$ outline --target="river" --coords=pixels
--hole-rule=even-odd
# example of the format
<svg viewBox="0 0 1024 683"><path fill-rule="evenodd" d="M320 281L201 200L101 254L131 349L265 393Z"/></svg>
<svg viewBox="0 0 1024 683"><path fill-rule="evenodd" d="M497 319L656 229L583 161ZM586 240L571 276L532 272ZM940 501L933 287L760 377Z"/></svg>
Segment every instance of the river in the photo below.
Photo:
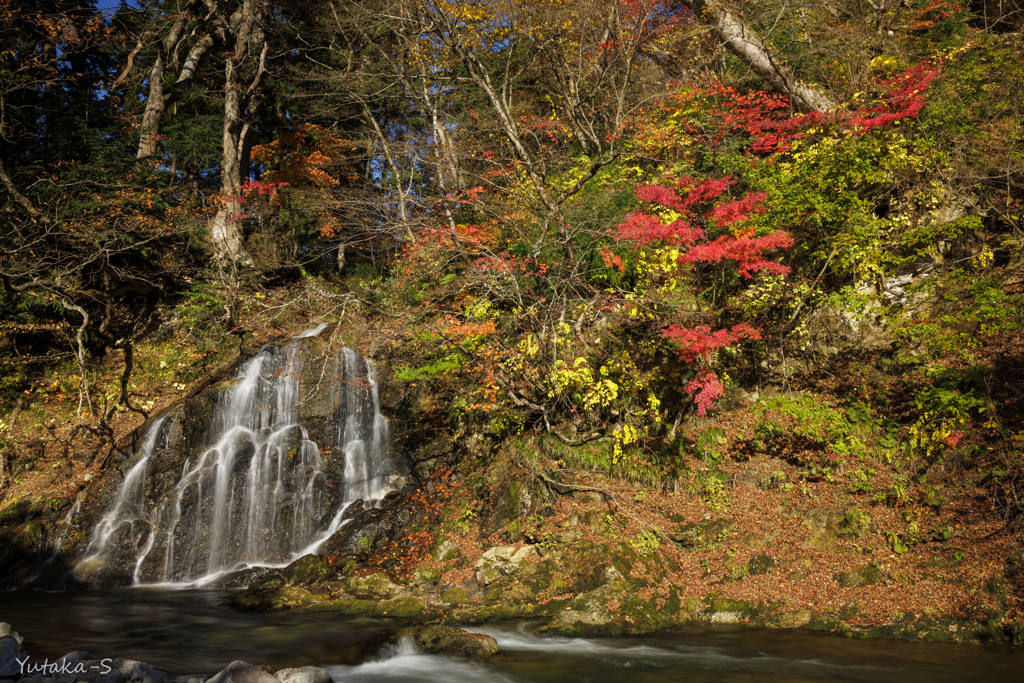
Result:
<svg viewBox="0 0 1024 683"><path fill-rule="evenodd" d="M529 634L529 624L506 624L476 628L497 638L502 653L482 663L414 653L407 645L380 645L388 631L401 624L390 620L323 613L242 613L228 607L224 590L180 590L134 588L109 591L58 593L0 592L0 621L10 622L25 638L25 645L33 660L54 659L74 649L84 649L99 657L122 657L143 660L174 675L214 673L236 658L277 669L314 663L327 669L337 681L386 681L476 683L497 681L674 683L716 681L858 681L911 683L917 681L1020 680L1024 669L1024 651L1000 647L856 640L802 631L769 631L732 626L694 627L643 637L599 639L539 638Z"/></svg>

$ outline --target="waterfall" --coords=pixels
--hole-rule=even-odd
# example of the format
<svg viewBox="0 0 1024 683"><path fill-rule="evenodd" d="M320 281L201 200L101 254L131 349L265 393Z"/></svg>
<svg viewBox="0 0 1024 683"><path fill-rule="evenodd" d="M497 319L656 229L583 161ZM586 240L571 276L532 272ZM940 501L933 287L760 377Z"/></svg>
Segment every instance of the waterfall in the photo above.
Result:
<svg viewBox="0 0 1024 683"><path fill-rule="evenodd" d="M187 406L152 422L115 498L95 529L76 574L88 578L97 572L111 574L131 567L131 583L193 583L248 566L280 566L317 549L339 526L343 511L352 501L380 499L388 490L388 480L393 468L389 455L387 422L381 413L375 372L369 362L347 347L315 368L316 358L307 358L307 341L320 330L313 330L283 346L269 345L242 366L228 388L220 390L208 421L204 445L189 450L187 442L197 441L191 421L202 409Z"/></svg>

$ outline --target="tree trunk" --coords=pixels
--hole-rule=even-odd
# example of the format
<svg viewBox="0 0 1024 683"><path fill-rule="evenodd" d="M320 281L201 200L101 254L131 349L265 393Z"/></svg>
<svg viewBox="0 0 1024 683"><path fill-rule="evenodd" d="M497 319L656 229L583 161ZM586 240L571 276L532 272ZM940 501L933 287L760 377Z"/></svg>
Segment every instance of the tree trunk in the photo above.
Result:
<svg viewBox="0 0 1024 683"><path fill-rule="evenodd" d="M227 54L225 60L224 107L221 170L221 194L223 203L214 218L211 228L215 259L220 263L251 263L244 246L244 237L240 217L241 211L240 196L242 183L248 179L253 130L249 122L255 117L259 107L259 88L265 72L265 61L268 51L266 36L259 30L253 30L260 19L257 0L247 0L232 14L229 25L234 38L234 50ZM250 55L251 43L261 47L254 74L245 83L240 69Z"/></svg>
<svg viewBox="0 0 1024 683"><path fill-rule="evenodd" d="M190 23L194 7L198 4L198 0L191 0L178 15L167 34L157 45L157 51L149 76L149 91L143 116L142 127L136 158L142 159L156 155L161 120L171 97L164 94L164 79L168 61L174 53L182 38L185 27ZM199 44L207 46L197 52L197 48L193 48L178 80L176 86L184 80L191 78L199 59L212 43L204 38ZM144 46L147 36L143 35L139 40L138 46L129 56L129 69L136 53ZM127 77L128 69L119 77L118 82Z"/></svg>
<svg viewBox="0 0 1024 683"><path fill-rule="evenodd" d="M681 0L682 4L691 9L697 19L710 27L729 50L753 71L759 78L767 83L775 90L789 97L794 107L804 113L825 111L835 108L836 104L819 88L800 82L789 68L739 16L733 13L716 0Z"/></svg>
<svg viewBox="0 0 1024 683"><path fill-rule="evenodd" d="M156 155L160 124L165 108L163 92L164 66L162 51L159 51L150 72L149 79L149 92L143 118L140 139L137 151L136 158L142 159Z"/></svg>

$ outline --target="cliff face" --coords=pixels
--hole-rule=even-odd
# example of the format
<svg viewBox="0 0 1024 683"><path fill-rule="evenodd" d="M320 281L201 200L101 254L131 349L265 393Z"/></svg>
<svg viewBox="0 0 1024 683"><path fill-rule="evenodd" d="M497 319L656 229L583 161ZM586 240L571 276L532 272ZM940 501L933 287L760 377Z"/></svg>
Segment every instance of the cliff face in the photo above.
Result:
<svg viewBox="0 0 1024 683"><path fill-rule="evenodd" d="M356 353L311 337L267 346L215 382L153 417L107 458L110 464L104 476L93 478L75 500L27 501L4 512L5 532L12 542L4 546L8 585L63 582L94 587L113 587L132 583L189 582L242 566L286 563L324 540L346 504L377 499L402 482L403 467L391 456L387 420L382 413L378 384L372 365Z"/></svg>

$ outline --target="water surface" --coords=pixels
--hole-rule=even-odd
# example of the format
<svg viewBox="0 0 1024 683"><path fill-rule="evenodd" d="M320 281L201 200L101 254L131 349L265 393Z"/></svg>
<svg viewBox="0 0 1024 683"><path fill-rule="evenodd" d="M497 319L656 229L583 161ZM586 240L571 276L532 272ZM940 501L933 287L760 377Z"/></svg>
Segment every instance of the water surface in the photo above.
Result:
<svg viewBox="0 0 1024 683"><path fill-rule="evenodd" d="M1009 648L891 641L864 641L802 631L759 630L734 626L709 626L680 629L647 637L598 639L539 638L530 634L531 623L468 628L494 635L502 653L482 663L415 653L409 644L381 645L389 631L406 624L391 620L324 613L240 613L227 606L228 591L136 588L104 592L62 593L0 593L0 621L8 621L25 636L27 649L34 660L53 659L79 647L99 657L126 657L145 661L173 674L214 673L235 659L277 668L313 664L326 667L337 681L358 681L482 683L508 681L618 683L653 683L855 681L873 682L1016 681L1024 679L1024 651Z"/></svg>

